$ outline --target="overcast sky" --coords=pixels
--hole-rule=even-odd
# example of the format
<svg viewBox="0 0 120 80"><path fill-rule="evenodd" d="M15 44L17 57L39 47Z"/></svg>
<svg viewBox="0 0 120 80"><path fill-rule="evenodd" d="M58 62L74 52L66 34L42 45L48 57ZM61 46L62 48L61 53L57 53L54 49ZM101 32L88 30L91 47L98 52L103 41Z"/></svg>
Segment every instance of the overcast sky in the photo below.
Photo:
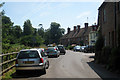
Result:
<svg viewBox="0 0 120 80"><path fill-rule="evenodd" d="M81 25L81 27L84 27L84 23L87 22L91 25L95 23L96 22L97 24L98 13L98 9L102 3L102 1L98 2L6 2L3 7L2 9L6 10L5 11L5 15L9 16L10 17L12 22L14 22L14 25L20 25L22 29L24 22L28 19L30 19L33 27L37 29L39 24L43 24L43 26L46 30L47 29L50 27L50 23L52 22L56 22L60 24L62 28L68 29L66 28L70 27L72 31L73 30L73 26L77 25ZM88 20L87 18L88 16Z"/></svg>

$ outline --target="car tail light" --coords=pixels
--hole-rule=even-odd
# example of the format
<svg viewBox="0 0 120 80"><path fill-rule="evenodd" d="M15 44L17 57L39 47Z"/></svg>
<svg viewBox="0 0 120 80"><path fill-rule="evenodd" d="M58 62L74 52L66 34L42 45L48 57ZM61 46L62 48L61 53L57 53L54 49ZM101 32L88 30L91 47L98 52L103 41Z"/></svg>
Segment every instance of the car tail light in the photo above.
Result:
<svg viewBox="0 0 120 80"><path fill-rule="evenodd" d="M56 50L56 49L57 48L53 49Z"/></svg>
<svg viewBox="0 0 120 80"><path fill-rule="evenodd" d="M40 63L43 63L43 58L40 58Z"/></svg>
<svg viewBox="0 0 120 80"><path fill-rule="evenodd" d="M18 60L16 60L15 64L18 64Z"/></svg>

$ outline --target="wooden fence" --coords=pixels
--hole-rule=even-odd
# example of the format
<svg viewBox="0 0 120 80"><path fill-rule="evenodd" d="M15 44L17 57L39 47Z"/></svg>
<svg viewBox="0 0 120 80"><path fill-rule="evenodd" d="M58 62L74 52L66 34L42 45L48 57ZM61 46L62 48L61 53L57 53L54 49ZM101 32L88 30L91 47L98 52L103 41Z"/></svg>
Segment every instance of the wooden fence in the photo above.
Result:
<svg viewBox="0 0 120 80"><path fill-rule="evenodd" d="M15 66L15 63L16 57L18 53L19 52L12 52L14 53L1 54L0 56L2 59L1 63L0 64L0 65L2 69L0 73L0 75L1 75L6 72L10 69Z"/></svg>

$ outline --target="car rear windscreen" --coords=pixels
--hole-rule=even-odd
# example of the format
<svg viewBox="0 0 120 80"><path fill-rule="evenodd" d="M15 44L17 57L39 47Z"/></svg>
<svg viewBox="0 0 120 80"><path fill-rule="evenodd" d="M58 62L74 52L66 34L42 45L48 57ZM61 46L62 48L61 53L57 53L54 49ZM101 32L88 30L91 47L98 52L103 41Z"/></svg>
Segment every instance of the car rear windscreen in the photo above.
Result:
<svg viewBox="0 0 120 80"><path fill-rule="evenodd" d="M56 50L53 48L49 48L44 51L46 52L51 52Z"/></svg>
<svg viewBox="0 0 120 80"><path fill-rule="evenodd" d="M38 52L36 51L21 51L19 55L18 54L18 59L19 59L32 58L40 58Z"/></svg>
<svg viewBox="0 0 120 80"><path fill-rule="evenodd" d="M63 49L63 46L58 46L58 49Z"/></svg>

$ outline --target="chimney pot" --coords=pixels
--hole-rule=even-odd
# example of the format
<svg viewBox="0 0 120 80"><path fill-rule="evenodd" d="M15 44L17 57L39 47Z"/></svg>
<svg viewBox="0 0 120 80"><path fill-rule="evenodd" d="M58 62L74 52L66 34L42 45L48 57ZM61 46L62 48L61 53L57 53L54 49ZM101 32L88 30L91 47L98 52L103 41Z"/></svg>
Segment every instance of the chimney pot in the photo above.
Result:
<svg viewBox="0 0 120 80"><path fill-rule="evenodd" d="M80 25L77 25L78 30L80 30Z"/></svg>
<svg viewBox="0 0 120 80"><path fill-rule="evenodd" d="M85 23L85 28L88 28L88 23Z"/></svg>
<svg viewBox="0 0 120 80"><path fill-rule="evenodd" d="M68 35L70 32L70 28L68 26L67 31Z"/></svg>
<svg viewBox="0 0 120 80"><path fill-rule="evenodd" d="M76 32L76 26L74 26L74 32Z"/></svg>

